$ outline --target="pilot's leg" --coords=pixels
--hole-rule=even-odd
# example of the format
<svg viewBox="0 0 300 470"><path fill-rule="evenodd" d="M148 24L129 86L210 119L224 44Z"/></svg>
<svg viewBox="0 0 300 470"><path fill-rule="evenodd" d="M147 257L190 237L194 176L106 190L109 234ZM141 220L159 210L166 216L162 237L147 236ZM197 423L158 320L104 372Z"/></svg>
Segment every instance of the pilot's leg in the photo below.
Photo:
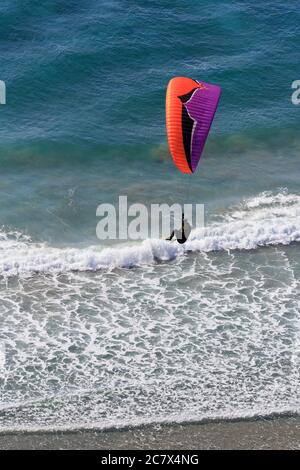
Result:
<svg viewBox="0 0 300 470"><path fill-rule="evenodd" d="M173 238L175 233L174 230L173 230L168 238L167 238L164 240L171 241Z"/></svg>
<svg viewBox="0 0 300 470"><path fill-rule="evenodd" d="M185 236L184 230L176 230L175 233L177 241L180 244L184 244L186 241L187 240Z"/></svg>

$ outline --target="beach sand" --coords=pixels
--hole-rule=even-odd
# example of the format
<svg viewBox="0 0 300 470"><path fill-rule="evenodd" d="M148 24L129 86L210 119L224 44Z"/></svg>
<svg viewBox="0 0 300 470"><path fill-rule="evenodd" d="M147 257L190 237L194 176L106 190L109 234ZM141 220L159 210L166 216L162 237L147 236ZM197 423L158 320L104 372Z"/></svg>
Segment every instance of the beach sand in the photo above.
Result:
<svg viewBox="0 0 300 470"><path fill-rule="evenodd" d="M217 422L198 424L180 424L150 425L134 428L129 428L120 430L102 431L52 432L39 433L19 432L0 435L0 449L92 449L113 450L160 449L191 450L220 449L300 449L300 419L293 417L280 417L282 418L221 422Z"/></svg>

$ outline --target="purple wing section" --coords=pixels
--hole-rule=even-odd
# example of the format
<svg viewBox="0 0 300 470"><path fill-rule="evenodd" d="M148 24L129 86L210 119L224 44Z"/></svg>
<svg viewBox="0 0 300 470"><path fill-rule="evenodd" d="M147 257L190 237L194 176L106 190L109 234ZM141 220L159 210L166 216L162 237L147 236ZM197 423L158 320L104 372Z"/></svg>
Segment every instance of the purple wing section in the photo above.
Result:
<svg viewBox="0 0 300 470"><path fill-rule="evenodd" d="M194 172L200 159L214 117L221 93L221 89L218 85L207 84L203 82L199 82L202 86L196 89L189 100L183 104L184 105L190 117L194 122L191 137L191 148L190 150L191 166L192 171Z"/></svg>

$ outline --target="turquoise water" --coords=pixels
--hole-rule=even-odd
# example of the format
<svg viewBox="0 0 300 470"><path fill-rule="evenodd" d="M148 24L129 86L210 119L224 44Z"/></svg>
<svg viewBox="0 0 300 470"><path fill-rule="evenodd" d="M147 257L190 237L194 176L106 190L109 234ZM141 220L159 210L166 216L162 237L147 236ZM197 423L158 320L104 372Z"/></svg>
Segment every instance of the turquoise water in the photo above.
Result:
<svg viewBox="0 0 300 470"><path fill-rule="evenodd" d="M86 4L77 0L35 2L6 0L0 6L1 79L7 83L7 104L0 107L0 212L1 216L0 249L0 326L1 352L0 357L0 429L119 426L150 421L179 421L299 411L299 336L300 146L299 129L300 107L291 104L292 82L300 78L299 27L300 14L298 2L210 1L91 1ZM128 195L129 202L204 202L207 227L195 229L185 248L155 240L112 246L96 239L96 207L102 202L117 202L119 194ZM191 178L177 172L168 154L164 118L165 89L170 78L180 74L220 85L224 91L199 171Z"/></svg>

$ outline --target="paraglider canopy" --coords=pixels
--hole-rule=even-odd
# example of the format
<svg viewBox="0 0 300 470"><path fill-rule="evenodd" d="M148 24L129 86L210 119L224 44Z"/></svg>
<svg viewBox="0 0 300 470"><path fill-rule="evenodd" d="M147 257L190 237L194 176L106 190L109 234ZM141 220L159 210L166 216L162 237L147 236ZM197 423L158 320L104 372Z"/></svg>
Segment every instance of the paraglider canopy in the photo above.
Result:
<svg viewBox="0 0 300 470"><path fill-rule="evenodd" d="M221 92L221 88L218 86L183 77L175 77L168 84L166 99L166 118L167 132L170 150L175 165L184 173L193 173L196 169L200 159L218 104Z"/></svg>

